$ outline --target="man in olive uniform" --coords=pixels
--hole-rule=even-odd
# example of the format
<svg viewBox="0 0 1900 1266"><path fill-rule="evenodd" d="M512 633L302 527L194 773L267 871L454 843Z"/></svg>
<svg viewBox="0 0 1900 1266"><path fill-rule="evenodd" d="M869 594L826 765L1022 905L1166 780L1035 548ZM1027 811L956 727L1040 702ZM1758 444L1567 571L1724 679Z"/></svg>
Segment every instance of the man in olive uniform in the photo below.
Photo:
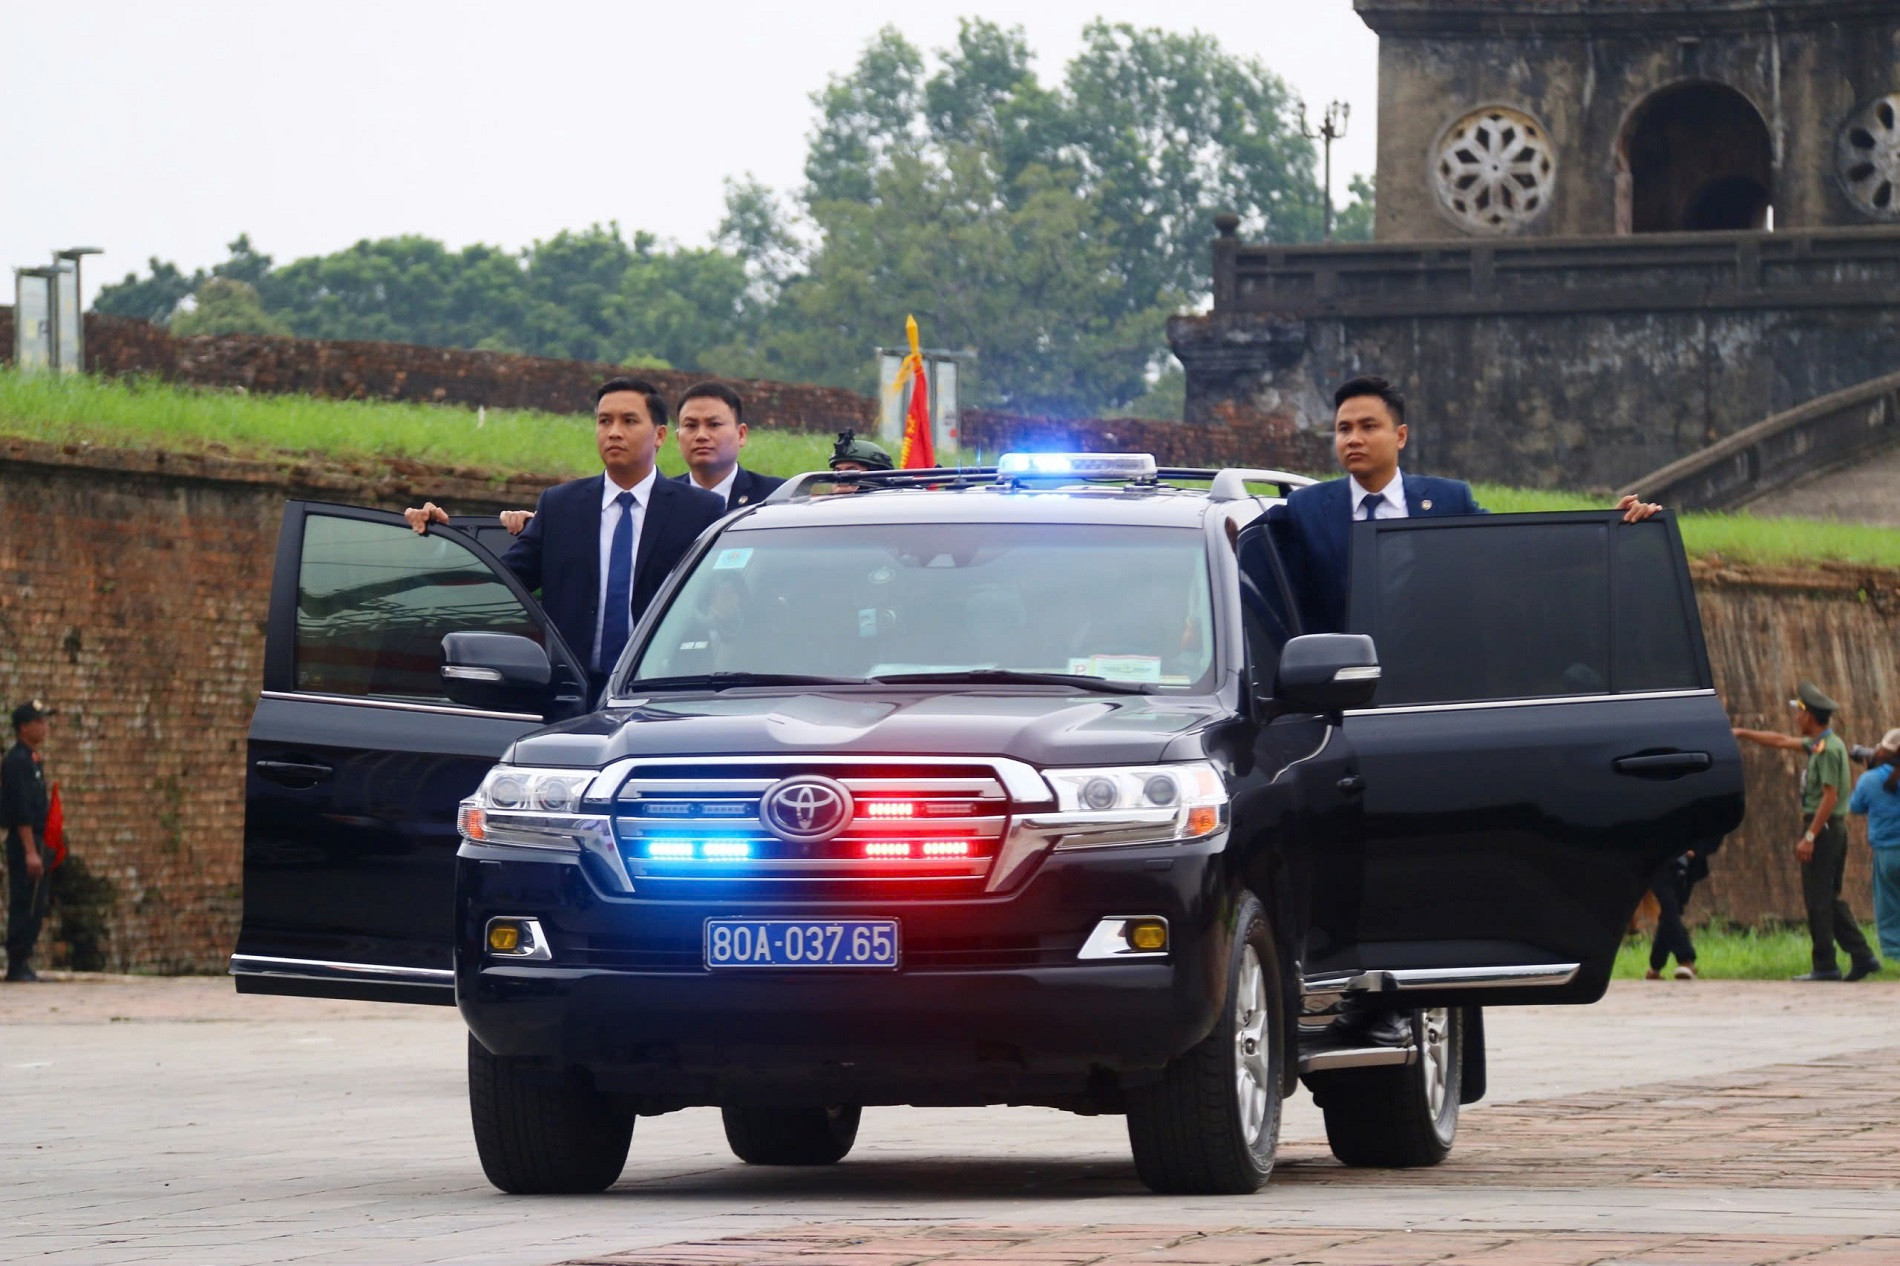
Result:
<svg viewBox="0 0 1900 1266"><path fill-rule="evenodd" d="M1793 978L1802 981L1842 981L1835 950L1836 941L1849 953L1850 967L1844 979L1857 981L1882 968L1841 896L1848 839L1845 808L1851 783L1846 746L1830 727L1839 705L1811 682L1802 681L1791 704L1796 710L1800 736L1737 728L1734 736L1769 747L1806 752L1807 762L1802 783L1801 808L1805 831L1793 850L1800 864L1803 896L1812 946L1812 971Z"/></svg>
<svg viewBox="0 0 1900 1266"><path fill-rule="evenodd" d="M839 433L828 467L833 471L891 471L894 467L893 459L887 451L872 441L858 438L853 430L845 430Z"/></svg>
<svg viewBox="0 0 1900 1266"><path fill-rule="evenodd" d="M29 963L47 907L48 889L44 849L44 833L49 812L49 794L38 750L46 741L49 717L56 711L37 699L14 708L11 718L17 741L0 761L0 825L6 829L5 850L9 896L6 941L8 964L4 980L11 982L31 982L39 979Z"/></svg>

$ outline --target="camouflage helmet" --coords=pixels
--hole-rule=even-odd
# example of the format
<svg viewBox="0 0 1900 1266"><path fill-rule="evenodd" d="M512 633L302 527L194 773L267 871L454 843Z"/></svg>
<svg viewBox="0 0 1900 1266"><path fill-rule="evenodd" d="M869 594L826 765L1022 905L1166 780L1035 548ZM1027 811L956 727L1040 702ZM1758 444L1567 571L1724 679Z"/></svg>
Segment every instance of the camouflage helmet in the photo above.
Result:
<svg viewBox="0 0 1900 1266"><path fill-rule="evenodd" d="M836 470L840 462L857 462L869 471L888 471L894 469L894 462L889 453L876 443L856 437L854 430L848 429L840 432L829 461L830 468Z"/></svg>

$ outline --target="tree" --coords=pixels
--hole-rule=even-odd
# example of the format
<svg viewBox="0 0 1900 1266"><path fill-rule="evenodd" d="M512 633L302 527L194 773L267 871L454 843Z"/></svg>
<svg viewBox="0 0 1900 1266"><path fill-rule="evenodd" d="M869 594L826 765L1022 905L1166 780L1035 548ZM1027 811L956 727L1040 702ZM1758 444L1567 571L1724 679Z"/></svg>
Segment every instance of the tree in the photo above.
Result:
<svg viewBox="0 0 1900 1266"><path fill-rule="evenodd" d="M181 303L203 284L205 275L202 269L187 277L174 263L153 258L148 261L149 275L142 278L135 273L128 273L122 282L103 285L95 295L94 310L101 313L147 321L162 325L168 323Z"/></svg>
<svg viewBox="0 0 1900 1266"><path fill-rule="evenodd" d="M265 310L254 287L242 281L212 276L195 291L195 306L175 316L171 323L172 332L179 336L239 334L253 334L289 336L292 332L288 323Z"/></svg>
<svg viewBox="0 0 1900 1266"><path fill-rule="evenodd" d="M1364 242L1373 240L1376 214L1376 195L1373 178L1357 173L1352 179L1349 188L1354 200L1338 211L1335 220L1334 239L1343 242Z"/></svg>

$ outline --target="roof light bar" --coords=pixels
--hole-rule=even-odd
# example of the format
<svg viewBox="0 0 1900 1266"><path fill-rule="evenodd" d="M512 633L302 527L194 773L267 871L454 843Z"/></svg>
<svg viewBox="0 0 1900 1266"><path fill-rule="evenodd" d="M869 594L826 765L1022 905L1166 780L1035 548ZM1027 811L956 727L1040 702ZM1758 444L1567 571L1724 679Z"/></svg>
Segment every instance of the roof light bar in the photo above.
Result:
<svg viewBox="0 0 1900 1266"><path fill-rule="evenodd" d="M1038 453L1008 453L999 460L997 468L999 481L1014 483L1034 481L1067 481L1081 479L1124 480L1134 482L1151 482L1156 479L1158 467L1151 454Z"/></svg>

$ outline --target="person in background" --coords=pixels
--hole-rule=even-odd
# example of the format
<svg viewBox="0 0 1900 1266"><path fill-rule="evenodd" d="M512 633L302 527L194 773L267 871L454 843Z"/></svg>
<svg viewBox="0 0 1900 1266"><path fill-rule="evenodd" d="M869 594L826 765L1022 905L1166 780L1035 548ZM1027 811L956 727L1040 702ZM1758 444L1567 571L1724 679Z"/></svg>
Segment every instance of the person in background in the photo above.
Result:
<svg viewBox="0 0 1900 1266"><path fill-rule="evenodd" d="M542 493L531 520L501 559L530 591L539 591L541 604L569 647L587 663L591 695L598 696L638 621L663 580L701 532L725 514L725 502L706 490L660 477L654 460L666 435L667 407L655 386L638 378L613 378L596 392L596 441L604 473L563 483ZM450 520L446 511L432 502L403 512L416 533Z"/></svg>
<svg viewBox="0 0 1900 1266"><path fill-rule="evenodd" d="M677 439L689 471L675 478L721 496L728 511L761 501L785 481L781 478L762 475L741 466L738 459L747 442L748 428L743 419L742 397L723 383L706 381L687 388L677 407Z"/></svg>
<svg viewBox="0 0 1900 1266"><path fill-rule="evenodd" d="M1847 749L1830 724L1839 705L1810 681L1801 681L1790 705L1796 710L1799 736L1741 728L1733 730L1735 738L1771 748L1803 752L1808 756L1802 780L1801 813L1806 829L1795 845L1812 948L1812 970L1793 979L1800 981L1839 981L1843 979L1836 956L1836 942L1849 953L1850 967L1844 979L1854 982L1882 969L1841 896L1847 844L1845 815L1849 776Z"/></svg>
<svg viewBox="0 0 1900 1266"><path fill-rule="evenodd" d="M1662 971L1672 953L1677 961L1674 979L1693 980L1697 978L1695 949L1683 918L1683 913L1695 884L1708 875L1708 861L1691 849L1660 868L1652 878L1651 889L1659 904L1659 916L1652 944L1646 979L1662 979Z"/></svg>
<svg viewBox="0 0 1900 1266"><path fill-rule="evenodd" d="M832 472L861 472L890 471L894 469L894 461L888 452L874 442L856 437L854 430L847 429L839 433L828 466ZM835 493L853 493L863 490L860 484L840 481L831 489Z"/></svg>
<svg viewBox="0 0 1900 1266"><path fill-rule="evenodd" d="M1873 753L1872 767L1860 776L1849 799L1849 813L1866 817L1873 864L1873 893L1877 937L1881 953L1889 959L1900 958L1900 727L1888 730Z"/></svg>
<svg viewBox="0 0 1900 1266"><path fill-rule="evenodd" d="M10 717L17 741L0 760L0 826L5 826L5 851L8 886L7 965L5 981L19 983L38 981L30 962L47 908L49 886L47 880L48 860L42 848L51 803L40 751L49 733L48 719L57 712L36 698L15 708Z"/></svg>

